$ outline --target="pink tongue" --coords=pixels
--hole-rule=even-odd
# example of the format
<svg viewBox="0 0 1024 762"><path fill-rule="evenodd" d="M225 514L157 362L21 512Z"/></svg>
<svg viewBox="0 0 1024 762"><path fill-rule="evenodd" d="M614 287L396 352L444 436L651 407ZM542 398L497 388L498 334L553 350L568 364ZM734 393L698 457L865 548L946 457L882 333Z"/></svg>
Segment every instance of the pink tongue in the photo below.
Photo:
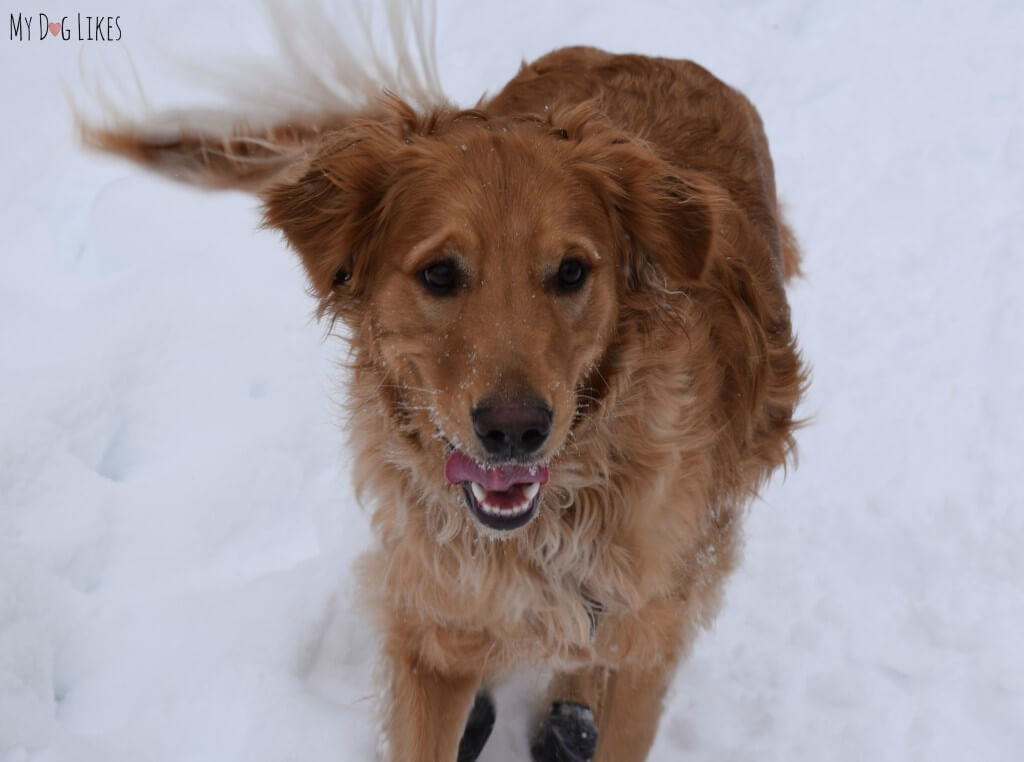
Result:
<svg viewBox="0 0 1024 762"><path fill-rule="evenodd" d="M478 464L461 452L455 450L445 464L445 478L453 484L471 481L480 483L487 491L506 491L514 485L534 483L545 484L549 478L548 468L544 466L521 466L517 465L486 468Z"/></svg>

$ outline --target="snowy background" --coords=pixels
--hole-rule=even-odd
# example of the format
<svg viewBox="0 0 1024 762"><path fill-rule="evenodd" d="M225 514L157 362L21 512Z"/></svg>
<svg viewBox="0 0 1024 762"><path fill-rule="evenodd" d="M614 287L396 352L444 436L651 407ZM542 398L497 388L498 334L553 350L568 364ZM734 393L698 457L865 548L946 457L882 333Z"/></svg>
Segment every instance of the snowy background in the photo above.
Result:
<svg viewBox="0 0 1024 762"><path fill-rule="evenodd" d="M1018 2L639 2L451 0L438 8L438 57L446 90L463 105L501 86L526 59L573 42L697 60L750 96L764 115L777 165L779 187L806 253L806 278L792 290L795 320L814 373L798 469L773 483L749 516L746 562L730 583L724 612L675 681L651 761L1018 760L1024 752L1024 351L1021 291L1024 276L1024 104L1019 46L1024 37L1024 4ZM372 635L355 613L348 566L369 540L366 514L353 504L339 423L338 341L315 324L297 260L273 233L257 232L256 204L242 195L203 195L77 150L60 81L88 101L79 73L130 51L142 70L159 49L194 57L260 51L254 19L241 2L115 2L2 7L5 28L10 13L122 14L119 43L0 41L0 762L310 762L372 759ZM499 723L484 761L526 760L525 702L540 682L528 674L499 694ZM174 79L144 78L150 95L172 98Z"/></svg>

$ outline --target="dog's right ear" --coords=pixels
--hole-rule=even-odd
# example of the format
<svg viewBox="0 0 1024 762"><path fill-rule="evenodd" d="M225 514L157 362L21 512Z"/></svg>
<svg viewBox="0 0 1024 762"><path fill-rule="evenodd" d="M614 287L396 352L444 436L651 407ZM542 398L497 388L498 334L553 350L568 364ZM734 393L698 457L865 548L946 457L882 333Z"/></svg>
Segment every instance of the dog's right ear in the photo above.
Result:
<svg viewBox="0 0 1024 762"><path fill-rule="evenodd" d="M371 250L384 223L387 194L394 174L395 155L403 143L391 125L368 119L323 139L309 155L284 174L286 178L271 184L259 192L264 204L264 225L281 231L302 260L314 291L321 304L321 313L332 311L343 314L364 291L373 257Z"/></svg>
<svg viewBox="0 0 1024 762"><path fill-rule="evenodd" d="M111 127L102 127L87 123L79 117L78 127L81 138L86 147L122 156L177 181L212 189L233 189L255 192L276 179L299 159L338 118L325 117L313 124L285 123L267 127L254 127L241 123L229 125L177 126L172 116L165 119L154 118L150 124L127 124Z"/></svg>
<svg viewBox="0 0 1024 762"><path fill-rule="evenodd" d="M79 130L86 146L123 156L176 180L208 188L244 190L256 194L264 203L264 226L280 229L301 257L322 310L343 313L363 289L371 257L367 253L381 220L381 209L403 135L415 126L414 111L396 99L385 117L326 114L309 123L285 123L266 128L247 127L243 124L222 128L176 128L172 121L158 129L136 124L104 129L79 121Z"/></svg>

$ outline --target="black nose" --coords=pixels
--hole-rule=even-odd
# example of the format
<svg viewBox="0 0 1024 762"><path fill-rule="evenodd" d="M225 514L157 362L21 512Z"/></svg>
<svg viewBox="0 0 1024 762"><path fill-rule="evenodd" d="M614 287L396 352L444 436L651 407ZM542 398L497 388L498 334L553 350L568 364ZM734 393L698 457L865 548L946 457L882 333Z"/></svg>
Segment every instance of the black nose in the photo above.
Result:
<svg viewBox="0 0 1024 762"><path fill-rule="evenodd" d="M511 459L533 454L543 445L550 431L552 416L551 410L547 406L533 402L485 401L471 412L475 432L488 453L494 456Z"/></svg>

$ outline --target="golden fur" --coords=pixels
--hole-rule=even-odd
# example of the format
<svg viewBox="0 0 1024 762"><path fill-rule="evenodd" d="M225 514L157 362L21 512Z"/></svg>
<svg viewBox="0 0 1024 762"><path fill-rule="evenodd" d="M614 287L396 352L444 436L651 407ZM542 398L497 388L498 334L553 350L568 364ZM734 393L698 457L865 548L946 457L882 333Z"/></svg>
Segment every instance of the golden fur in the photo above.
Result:
<svg viewBox="0 0 1024 762"><path fill-rule="evenodd" d="M793 454L793 413L805 383L782 283L799 268L796 247L779 214L769 153L759 116L745 98L693 63L569 47L525 66L498 95L467 111L444 105L418 111L395 97L355 114L342 110L272 127L217 134L188 130L157 138L132 128L86 129L87 141L194 182L254 190L264 202L266 225L283 231L307 269L322 315L345 322L353 351L350 433L358 491L371 506L378 544L362 561L361 576L383 639L386 677L383 729L389 759L451 762L478 685L522 664L541 663L556 670L549 697L592 706L601 735L596 758L604 762L641 761L648 752L671 670L717 608L723 580L736 563L742 511L766 479ZM483 397L522 391L540 393L555 413L543 456L551 471L538 516L524 528L500 535L477 522L442 469L453 447L484 461L468 413ZM437 299L416 280L425 262L454 251L473 276L455 297ZM543 278L567 251L584 258L592 270L586 288L573 297L550 292Z"/></svg>

